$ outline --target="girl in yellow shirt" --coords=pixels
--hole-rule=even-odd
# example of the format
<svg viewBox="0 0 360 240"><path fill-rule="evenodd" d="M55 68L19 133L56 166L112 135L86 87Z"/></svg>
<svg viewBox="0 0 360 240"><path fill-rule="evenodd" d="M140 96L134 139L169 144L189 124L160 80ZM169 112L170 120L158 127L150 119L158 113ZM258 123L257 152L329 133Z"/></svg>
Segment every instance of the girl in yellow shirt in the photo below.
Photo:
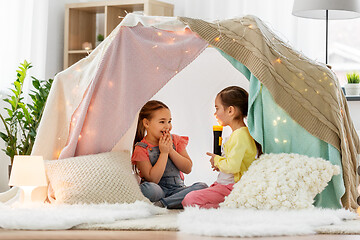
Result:
<svg viewBox="0 0 360 240"><path fill-rule="evenodd" d="M221 202L223 202L226 196L230 194L234 184L239 181L242 175L246 172L250 165L255 159L257 153L261 154L261 146L252 138L244 121L248 111L248 93L240 87L232 86L224 89L217 94L215 101L215 116L220 125L225 126L230 126L232 130L230 137L224 145L224 150L223 157L209 152L206 154L211 156L210 162L214 171L220 171L217 180L208 188L191 192L187 194L182 202L182 206L198 206L201 208L217 208Z"/></svg>

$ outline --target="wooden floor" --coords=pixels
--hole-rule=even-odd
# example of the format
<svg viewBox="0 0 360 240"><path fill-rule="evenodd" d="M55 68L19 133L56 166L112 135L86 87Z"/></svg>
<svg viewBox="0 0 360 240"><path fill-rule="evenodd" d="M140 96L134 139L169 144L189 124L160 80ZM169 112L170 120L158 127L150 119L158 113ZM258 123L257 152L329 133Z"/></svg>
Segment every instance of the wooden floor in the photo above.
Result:
<svg viewBox="0 0 360 240"><path fill-rule="evenodd" d="M77 239L81 240L90 239L88 240L106 239L122 239L133 240L137 239L142 240L149 240L147 239L156 240L204 240L208 239L215 240L225 240L239 239L237 238L215 237L206 237L194 235L190 235L177 232L167 231L81 231L77 230L57 231L18 231L0 230L0 239L25 239L29 240L36 239L46 239L53 240L57 239L62 240L73 240ZM305 236L297 236L289 237L290 236L281 237L248 238L241 238L245 240L273 240L277 239L284 240L360 240L360 235L307 235Z"/></svg>

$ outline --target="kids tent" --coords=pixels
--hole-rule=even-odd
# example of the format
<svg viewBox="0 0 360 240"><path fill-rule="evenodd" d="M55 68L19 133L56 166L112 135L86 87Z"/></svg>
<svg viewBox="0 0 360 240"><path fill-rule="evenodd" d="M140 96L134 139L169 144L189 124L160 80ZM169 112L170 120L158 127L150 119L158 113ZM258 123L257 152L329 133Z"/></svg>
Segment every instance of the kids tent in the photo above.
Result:
<svg viewBox="0 0 360 240"><path fill-rule="evenodd" d="M342 92L335 74L323 64L310 60L279 39L261 20L253 16L210 23L199 19L164 17L150 17L128 14L116 29L88 56L62 72L56 75L38 131L32 155L43 155L45 159L60 159L75 156L118 150L131 150L137 122L137 113L143 105L152 98L160 99L169 105L173 115L174 133L190 136L189 153L194 162L194 179L201 180L202 173L211 171L204 152L211 151L212 135L212 108L216 92L229 85L239 85L249 90L249 109L247 121L250 133L262 146L265 153L297 153L314 157L321 157L342 168L342 174L334 177L324 191L316 197L315 206L338 208L342 206L351 209L356 208L358 178L356 174L357 158L359 151L359 139L349 115L346 99Z"/></svg>

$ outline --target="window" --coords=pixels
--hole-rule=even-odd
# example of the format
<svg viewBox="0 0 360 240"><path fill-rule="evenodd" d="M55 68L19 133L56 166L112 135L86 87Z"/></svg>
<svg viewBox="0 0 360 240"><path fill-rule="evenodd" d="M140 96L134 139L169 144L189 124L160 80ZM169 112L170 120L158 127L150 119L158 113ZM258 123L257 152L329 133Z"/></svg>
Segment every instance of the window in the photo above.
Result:
<svg viewBox="0 0 360 240"><path fill-rule="evenodd" d="M356 19L342 20L333 20L329 21L329 38L328 53L329 63L336 74L342 86L347 84L346 73L355 71L360 73L360 18Z"/></svg>

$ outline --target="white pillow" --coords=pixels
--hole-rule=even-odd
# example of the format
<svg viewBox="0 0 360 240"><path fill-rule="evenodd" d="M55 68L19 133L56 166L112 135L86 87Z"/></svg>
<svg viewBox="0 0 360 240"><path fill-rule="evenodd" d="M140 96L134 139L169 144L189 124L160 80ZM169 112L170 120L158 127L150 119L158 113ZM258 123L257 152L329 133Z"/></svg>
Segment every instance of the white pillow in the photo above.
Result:
<svg viewBox="0 0 360 240"><path fill-rule="evenodd" d="M58 160L45 161L46 172L51 185L55 193L56 203L65 204L74 204L83 203L88 204L92 203L96 204L101 203L132 203L138 200L149 202L142 194L138 184L132 172L130 157L130 152L108 152L98 154L81 156Z"/></svg>
<svg viewBox="0 0 360 240"><path fill-rule="evenodd" d="M340 168L331 164L330 162L319 158L311 158L303 155L295 154L283 154L264 154L257 160L252 163L247 172L245 172L239 182L235 184L231 193L226 197L224 202L220 204L221 207L236 208L271 209L303 209L313 207L312 203L315 196L319 193L326 187L332 176L340 173Z"/></svg>

